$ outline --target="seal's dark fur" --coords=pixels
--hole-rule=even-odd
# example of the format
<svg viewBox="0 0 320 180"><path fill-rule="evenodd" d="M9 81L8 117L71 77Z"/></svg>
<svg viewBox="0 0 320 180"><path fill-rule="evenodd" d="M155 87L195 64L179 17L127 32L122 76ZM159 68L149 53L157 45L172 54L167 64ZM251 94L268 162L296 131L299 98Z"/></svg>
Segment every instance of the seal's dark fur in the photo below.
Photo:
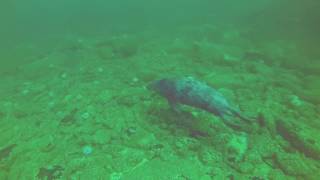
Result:
<svg viewBox="0 0 320 180"><path fill-rule="evenodd" d="M226 124L235 128L239 126L235 123L229 118L236 117L240 119L246 123L250 123L250 120L241 115L235 108L231 107L223 95L213 88L209 86L205 83L199 81L192 77L184 77L182 78L169 78L165 79L157 80L151 83L148 87L167 99L170 105L176 110L179 104L183 104L202 109L213 114L222 118Z"/></svg>

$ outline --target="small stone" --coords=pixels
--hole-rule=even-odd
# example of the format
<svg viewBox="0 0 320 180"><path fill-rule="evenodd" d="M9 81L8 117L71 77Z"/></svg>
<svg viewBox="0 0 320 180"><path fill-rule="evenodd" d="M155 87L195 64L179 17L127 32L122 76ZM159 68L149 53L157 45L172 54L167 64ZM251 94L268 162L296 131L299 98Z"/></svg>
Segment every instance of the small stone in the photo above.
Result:
<svg viewBox="0 0 320 180"><path fill-rule="evenodd" d="M224 60L227 61L237 61L237 58L229 54L224 54L223 57Z"/></svg>
<svg viewBox="0 0 320 180"><path fill-rule="evenodd" d="M152 134L150 134L146 136L141 138L137 143L140 145L138 146L144 147L142 148L148 147L152 144L156 143L157 141L156 137Z"/></svg>
<svg viewBox="0 0 320 180"><path fill-rule="evenodd" d="M93 148L91 146L87 145L82 148L82 153L87 156L88 155L92 154L93 150Z"/></svg>
<svg viewBox="0 0 320 180"><path fill-rule="evenodd" d="M199 117L199 112L195 111L191 111L191 114L196 117Z"/></svg>
<svg viewBox="0 0 320 180"><path fill-rule="evenodd" d="M48 94L49 97L54 97L54 92L50 91Z"/></svg>
<svg viewBox="0 0 320 180"><path fill-rule="evenodd" d="M104 72L103 71L103 68L100 67L96 70L100 73Z"/></svg>
<svg viewBox="0 0 320 180"><path fill-rule="evenodd" d="M128 127L125 131L128 136L130 136L136 133L137 132L137 128L135 127Z"/></svg>
<svg viewBox="0 0 320 180"><path fill-rule="evenodd" d="M61 76L61 78L65 79L66 77L67 79L67 74L65 73L64 72Z"/></svg>
<svg viewBox="0 0 320 180"><path fill-rule="evenodd" d="M131 80L135 83L139 81L140 80L136 77L135 77Z"/></svg>
<svg viewBox="0 0 320 180"><path fill-rule="evenodd" d="M298 107L302 105L303 103L303 102L298 96L294 95L290 96L290 101L291 105Z"/></svg>
<svg viewBox="0 0 320 180"><path fill-rule="evenodd" d="M26 89L22 91L22 94L25 95L29 94L30 91Z"/></svg>
<svg viewBox="0 0 320 180"><path fill-rule="evenodd" d="M98 85L100 84L100 81L96 80L93 82L93 84Z"/></svg>
<svg viewBox="0 0 320 180"><path fill-rule="evenodd" d="M86 112L82 114L81 117L83 119L88 119L90 116L91 115L87 112Z"/></svg>
<svg viewBox="0 0 320 180"><path fill-rule="evenodd" d="M120 180L122 176L122 173L118 173L114 172L110 175L110 180Z"/></svg>
<svg viewBox="0 0 320 180"><path fill-rule="evenodd" d="M185 146L183 142L181 141L177 141L175 144L175 146L179 149L181 149Z"/></svg>
<svg viewBox="0 0 320 180"><path fill-rule="evenodd" d="M244 135L241 135L237 136L233 136L230 140L227 145L227 149L229 160L237 162L241 161L248 148L248 146L247 137Z"/></svg>

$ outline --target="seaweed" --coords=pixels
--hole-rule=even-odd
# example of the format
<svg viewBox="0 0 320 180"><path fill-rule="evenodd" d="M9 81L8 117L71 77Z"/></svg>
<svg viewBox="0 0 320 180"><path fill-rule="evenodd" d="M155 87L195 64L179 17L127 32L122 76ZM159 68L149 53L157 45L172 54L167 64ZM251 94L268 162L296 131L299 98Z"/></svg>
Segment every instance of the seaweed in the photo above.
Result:
<svg viewBox="0 0 320 180"><path fill-rule="evenodd" d="M16 144L12 144L0 150L0 162L10 156L10 155L12 151L16 146Z"/></svg>
<svg viewBox="0 0 320 180"><path fill-rule="evenodd" d="M57 179L61 177L64 170L64 168L58 165L54 165L53 167L45 168L44 167L40 168L38 174L37 173L37 178L41 180L53 180Z"/></svg>

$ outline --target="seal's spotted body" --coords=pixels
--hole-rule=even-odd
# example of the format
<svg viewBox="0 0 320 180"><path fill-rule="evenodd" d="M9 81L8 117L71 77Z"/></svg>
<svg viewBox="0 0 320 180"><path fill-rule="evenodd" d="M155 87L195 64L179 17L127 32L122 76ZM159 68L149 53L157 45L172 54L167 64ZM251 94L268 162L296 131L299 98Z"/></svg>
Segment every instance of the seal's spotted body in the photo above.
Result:
<svg viewBox="0 0 320 180"><path fill-rule="evenodd" d="M237 124L229 118L236 117L247 123L250 122L247 118L243 117L235 108L231 107L223 95L213 88L209 86L205 83L199 81L192 77L182 77L184 78L163 79L152 82L148 87L167 99L170 104L175 110L179 104L183 104L202 109L213 114L222 118L226 124L234 128L239 128L239 124Z"/></svg>

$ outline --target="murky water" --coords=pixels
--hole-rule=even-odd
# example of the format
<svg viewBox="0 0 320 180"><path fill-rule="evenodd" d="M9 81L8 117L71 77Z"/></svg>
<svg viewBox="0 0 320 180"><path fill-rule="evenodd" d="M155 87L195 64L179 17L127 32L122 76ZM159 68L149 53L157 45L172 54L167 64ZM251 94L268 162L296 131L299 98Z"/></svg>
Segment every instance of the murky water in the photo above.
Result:
<svg viewBox="0 0 320 180"><path fill-rule="evenodd" d="M278 1L262 0L249 0L241 1L229 0L221 2L212 0L134 1L110 1L94 0L90 1L6 0L0 6L0 155L0 179L149 179L319 179L320 135L320 88L319 13L320 3L313 1L282 0ZM223 109L216 100L227 101L230 107L251 121L248 125L236 116L225 113L211 113ZM172 80L169 86L161 84L159 88L167 93L157 93L147 88L150 83L160 79ZM179 81L191 76L200 83ZM219 96L209 92L219 92Z"/></svg>

